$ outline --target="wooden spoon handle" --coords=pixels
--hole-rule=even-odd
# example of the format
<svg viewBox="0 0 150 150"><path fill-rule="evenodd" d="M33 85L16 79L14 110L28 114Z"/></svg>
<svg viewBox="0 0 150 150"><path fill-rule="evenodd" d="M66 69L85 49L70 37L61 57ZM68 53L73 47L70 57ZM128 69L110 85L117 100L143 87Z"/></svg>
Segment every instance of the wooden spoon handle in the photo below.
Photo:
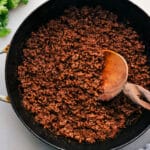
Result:
<svg viewBox="0 0 150 150"><path fill-rule="evenodd" d="M141 93L147 100L148 101L150 102L150 91L147 90L141 86L137 85L137 86L138 89Z"/></svg>
<svg viewBox="0 0 150 150"><path fill-rule="evenodd" d="M138 85L130 83L127 82L124 86L123 89L124 94L129 97L132 101L146 109L150 110L150 102L149 104L150 100L150 91L149 91ZM147 101L142 100L142 97L145 97Z"/></svg>

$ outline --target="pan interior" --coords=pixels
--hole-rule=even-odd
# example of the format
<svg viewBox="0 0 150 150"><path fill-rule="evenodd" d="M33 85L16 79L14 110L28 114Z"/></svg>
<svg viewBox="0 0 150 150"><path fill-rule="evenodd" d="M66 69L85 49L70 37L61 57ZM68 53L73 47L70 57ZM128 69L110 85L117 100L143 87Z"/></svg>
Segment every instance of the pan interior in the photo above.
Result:
<svg viewBox="0 0 150 150"><path fill-rule="evenodd" d="M17 67L22 61L23 57L23 53L22 51L26 40L30 35L32 31L37 31L38 27L45 23L49 20L57 17L62 14L64 9L68 8L70 6L75 6L80 7L84 5L94 6L99 4L105 8L114 12L120 17L120 21L124 22L127 18L136 31L140 34L141 38L146 46L146 50L145 52L150 59L150 29L149 31L150 24L150 20L148 16L138 8L126 0L111 0L113 1L108 0L102 1L104 0L71 0L73 1L67 0L51 0L46 3L32 13L22 24L16 33L12 41L9 53L8 54L6 64L6 82L8 93L10 97L13 107L16 113L26 127L38 137L42 140L51 145L56 145L57 148L62 148L74 150L92 149L94 150L99 149L103 149L103 150L112 148L117 147L129 142L131 140L136 137L140 134L147 129L150 123L150 117L149 119L150 112L143 109L143 114L137 123L123 130L116 138L111 140L107 140L103 142L98 142L94 144L90 144L84 143L80 144L75 141L66 139L61 137L57 137L53 135L51 135L38 124L34 122L32 117L29 113L24 110L21 104L22 97L20 97L18 87L19 83L17 79Z"/></svg>

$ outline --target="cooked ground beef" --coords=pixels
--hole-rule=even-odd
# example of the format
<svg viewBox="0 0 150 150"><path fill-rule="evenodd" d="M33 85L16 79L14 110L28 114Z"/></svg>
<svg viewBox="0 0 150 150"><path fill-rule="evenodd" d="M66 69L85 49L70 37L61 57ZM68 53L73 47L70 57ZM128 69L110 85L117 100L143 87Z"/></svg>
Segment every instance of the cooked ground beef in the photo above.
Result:
<svg viewBox="0 0 150 150"><path fill-rule="evenodd" d="M23 98L22 103L26 110L33 114L36 122L40 124L45 128L49 130L49 132L59 136L63 136L77 140L80 142L86 142L93 143L97 140L105 140L109 138L114 138L121 129L134 122L137 121L142 112L141 108L130 101L122 92L110 102L101 102L96 98L103 92L101 74L104 62L103 55L101 50L106 49L114 50L122 55L126 59L129 66L129 76L128 80L134 83L139 84L146 88L150 85L150 68L147 64L147 59L144 53L144 44L139 40L139 36L132 27L128 27L122 23L118 23L116 15L98 6L96 8L86 7L80 8L72 7L66 10L63 15L56 19L50 21L45 25L39 28L38 31L32 33L30 38L27 41L23 51L24 55L23 63L18 66L18 76L22 93L21 94Z"/></svg>

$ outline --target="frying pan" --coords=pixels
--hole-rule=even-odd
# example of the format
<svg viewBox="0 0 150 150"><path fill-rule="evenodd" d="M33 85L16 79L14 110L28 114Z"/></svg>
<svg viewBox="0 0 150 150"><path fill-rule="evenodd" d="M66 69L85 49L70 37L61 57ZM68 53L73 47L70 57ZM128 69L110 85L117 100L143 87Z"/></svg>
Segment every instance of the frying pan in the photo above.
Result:
<svg viewBox="0 0 150 150"><path fill-rule="evenodd" d="M126 0L52 0L47 2L34 11L21 25L14 36L10 45L10 48L7 55L5 69L5 73L6 85L9 98L12 106L17 115L25 126L38 138L44 142L58 149L77 150L98 150L103 149L101 150L113 149L111 148L117 149L121 148L127 144L128 144L137 138L150 128L150 111L144 110L138 122L124 129L113 139L111 139L101 142L100 141L93 144L83 143L79 144L79 143L73 140L69 139L69 140L63 137L57 137L51 134L41 127L42 126L34 122L33 116L23 108L21 103L23 98L20 96L18 88L19 84L17 73L17 66L22 62L23 58L23 49L26 41L29 37L32 31L37 31L38 27L44 24L49 20L57 17L63 13L63 10L70 6L77 6L88 5L90 6L101 5L105 8L115 13L119 16L119 20L123 22L126 20L130 21L132 27L138 32L146 47L145 50L145 54L147 55L149 62L148 62L150 66L150 17L145 14L142 10L130 2Z"/></svg>

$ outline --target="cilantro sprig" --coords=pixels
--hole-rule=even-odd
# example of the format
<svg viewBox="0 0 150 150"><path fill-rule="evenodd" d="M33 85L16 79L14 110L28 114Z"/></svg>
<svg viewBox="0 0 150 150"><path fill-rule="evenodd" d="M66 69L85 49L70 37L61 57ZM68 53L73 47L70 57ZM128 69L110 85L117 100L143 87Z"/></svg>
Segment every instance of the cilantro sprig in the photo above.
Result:
<svg viewBox="0 0 150 150"><path fill-rule="evenodd" d="M0 37L4 37L10 33L11 31L8 27L7 29L8 20L8 16L9 10L13 9L18 7L20 3L27 4L28 2L28 0L0 0Z"/></svg>

